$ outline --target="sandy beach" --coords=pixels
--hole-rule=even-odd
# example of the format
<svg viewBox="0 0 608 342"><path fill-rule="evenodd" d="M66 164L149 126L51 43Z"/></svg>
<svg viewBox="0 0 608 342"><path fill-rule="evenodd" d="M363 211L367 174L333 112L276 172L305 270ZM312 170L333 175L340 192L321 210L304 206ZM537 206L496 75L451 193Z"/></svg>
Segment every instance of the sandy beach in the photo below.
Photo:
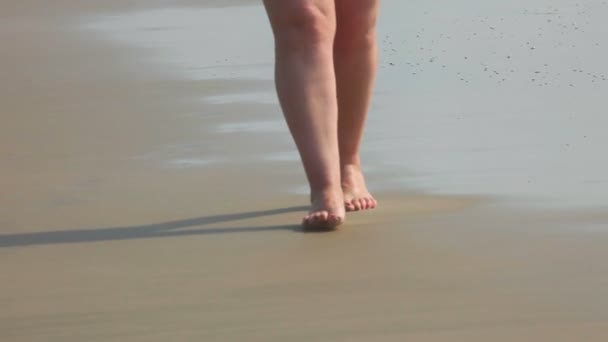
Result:
<svg viewBox="0 0 608 342"><path fill-rule="evenodd" d="M0 167L0 341L607 341L608 333L608 179L606 95L608 91L606 1L520 0L504 3L470 0L461 3L384 0L380 22L381 64L363 152L369 184L381 204L377 210L348 215L346 226L335 232L303 232L298 223L308 208L306 181L274 95L271 33L259 0L180 1L26 1L0 4Z"/></svg>

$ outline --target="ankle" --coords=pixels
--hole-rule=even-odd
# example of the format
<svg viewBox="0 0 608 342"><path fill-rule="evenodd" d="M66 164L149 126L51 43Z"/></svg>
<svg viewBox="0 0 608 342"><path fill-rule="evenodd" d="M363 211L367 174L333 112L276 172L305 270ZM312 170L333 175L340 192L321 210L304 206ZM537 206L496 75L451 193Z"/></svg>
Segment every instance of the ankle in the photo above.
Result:
<svg viewBox="0 0 608 342"><path fill-rule="evenodd" d="M349 176L353 173L358 173L362 172L361 164L357 162L358 163L343 163L341 166L341 175L343 179L345 176Z"/></svg>
<svg viewBox="0 0 608 342"><path fill-rule="evenodd" d="M345 157L341 156L340 161L340 165L342 170L349 169L361 169L361 161L358 155L356 155L352 157Z"/></svg>
<svg viewBox="0 0 608 342"><path fill-rule="evenodd" d="M320 187L311 187L310 193L311 203L317 200L326 201L338 197L342 197L342 188L340 184L336 185L328 185Z"/></svg>
<svg viewBox="0 0 608 342"><path fill-rule="evenodd" d="M343 190L355 188L361 186L364 181L363 176L363 172L360 164L343 164L341 167L341 186Z"/></svg>

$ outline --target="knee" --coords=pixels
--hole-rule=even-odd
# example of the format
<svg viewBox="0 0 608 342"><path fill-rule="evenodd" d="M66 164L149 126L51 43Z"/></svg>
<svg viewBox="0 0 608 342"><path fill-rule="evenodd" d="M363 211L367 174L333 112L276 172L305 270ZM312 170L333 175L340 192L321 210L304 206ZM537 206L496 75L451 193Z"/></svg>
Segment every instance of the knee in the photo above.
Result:
<svg viewBox="0 0 608 342"><path fill-rule="evenodd" d="M367 16L363 16L359 17L355 16L346 20L339 21L335 38L334 47L336 53L342 53L359 52L363 50L368 50L373 49L376 45L376 25L375 18Z"/></svg>
<svg viewBox="0 0 608 342"><path fill-rule="evenodd" d="M273 20L273 30L275 38L275 42L278 48L290 50L297 50L304 49L309 51L325 47L332 48L335 31L335 18L331 17L328 13L324 13L323 9L310 4L306 1L292 1L278 17Z"/></svg>

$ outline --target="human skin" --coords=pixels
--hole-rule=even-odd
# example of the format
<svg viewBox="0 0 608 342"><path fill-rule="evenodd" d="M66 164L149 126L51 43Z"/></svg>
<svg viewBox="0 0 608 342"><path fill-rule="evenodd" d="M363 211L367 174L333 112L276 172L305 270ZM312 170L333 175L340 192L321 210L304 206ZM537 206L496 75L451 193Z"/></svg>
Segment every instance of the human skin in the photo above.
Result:
<svg viewBox="0 0 608 342"><path fill-rule="evenodd" d="M377 65L376 21L380 0L263 0L273 30L275 41L275 81L280 104L288 126L299 152L310 187L311 209L303 219L303 225L324 228L335 228L345 221L345 212L376 208L377 202L367 190L361 167L360 150L365 123L371 100Z"/></svg>

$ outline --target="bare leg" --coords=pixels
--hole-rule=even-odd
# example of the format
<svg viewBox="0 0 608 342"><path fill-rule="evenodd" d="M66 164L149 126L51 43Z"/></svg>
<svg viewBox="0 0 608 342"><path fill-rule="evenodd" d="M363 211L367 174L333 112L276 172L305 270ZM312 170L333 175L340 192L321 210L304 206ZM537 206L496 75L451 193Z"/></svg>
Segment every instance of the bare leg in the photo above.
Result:
<svg viewBox="0 0 608 342"><path fill-rule="evenodd" d="M367 189L361 169L361 162L359 152L361 141L372 94L377 65L376 23L379 4L379 0L335 0L336 7L337 29L334 45L334 60L337 83L337 90L339 113L338 135L341 166L341 180L346 210L351 211L376 208L377 202L371 195Z"/></svg>
<svg viewBox="0 0 608 342"><path fill-rule="evenodd" d="M344 202L341 185L337 129L338 121L338 110L335 75L333 60L333 45L336 21L334 0L263 0L274 32L276 61L275 75L278 96L284 115L301 157L311 190L311 211L303 220L303 224L326 228L333 228L344 221Z"/></svg>

